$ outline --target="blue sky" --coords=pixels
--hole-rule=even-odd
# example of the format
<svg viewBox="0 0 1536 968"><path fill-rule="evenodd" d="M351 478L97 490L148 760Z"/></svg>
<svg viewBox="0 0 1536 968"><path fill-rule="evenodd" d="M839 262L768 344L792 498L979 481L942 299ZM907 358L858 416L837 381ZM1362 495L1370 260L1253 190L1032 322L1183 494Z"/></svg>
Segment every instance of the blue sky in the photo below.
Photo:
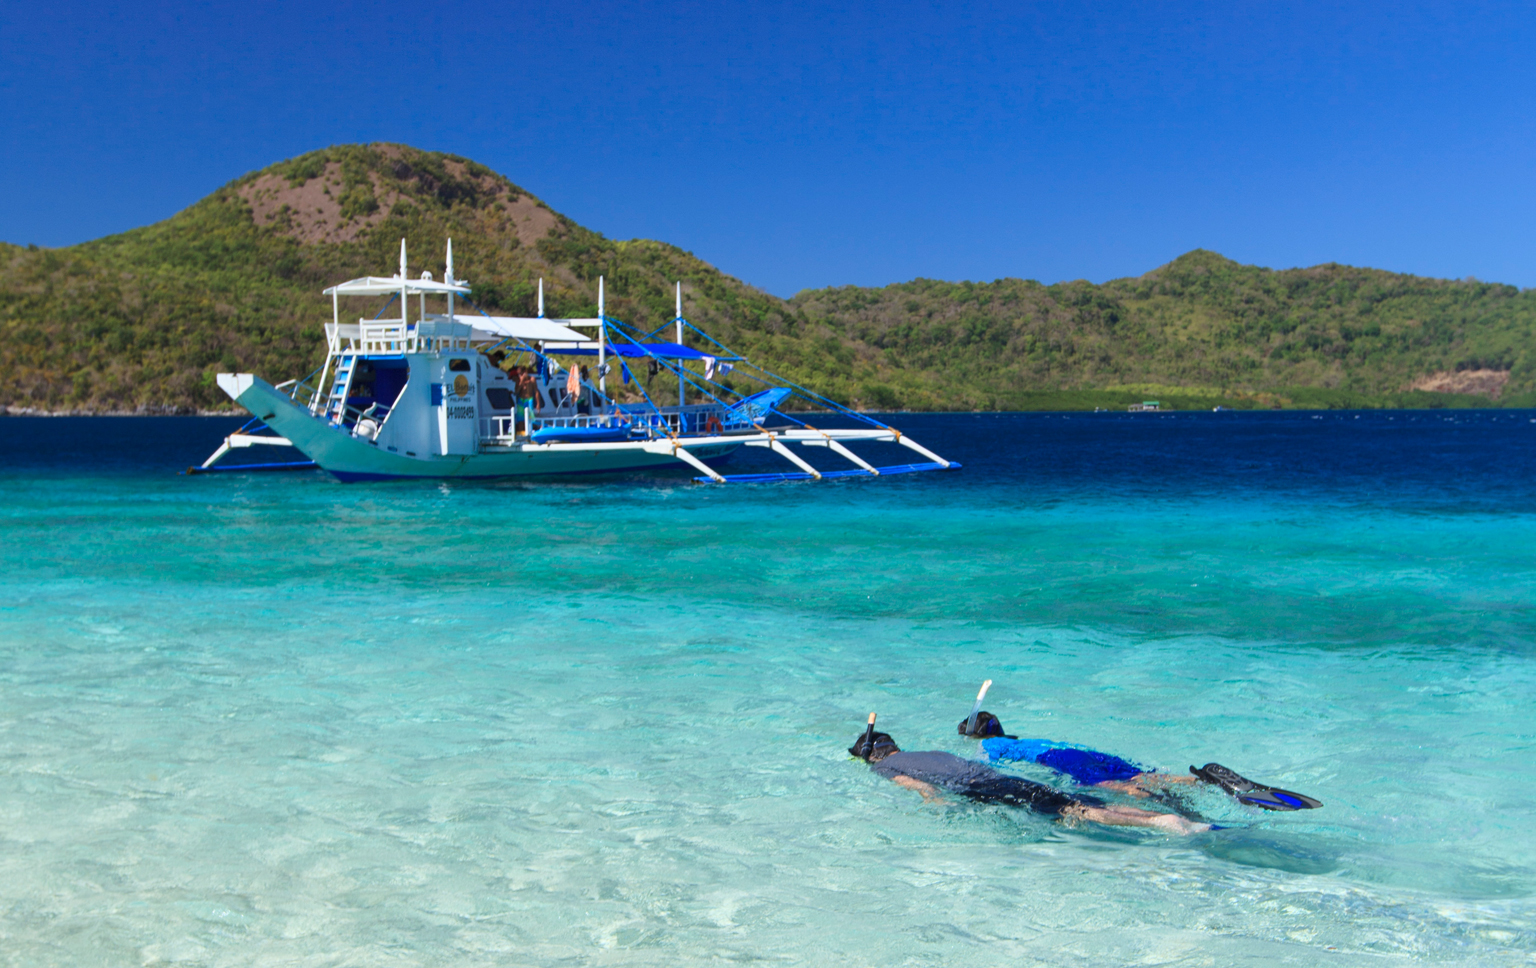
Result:
<svg viewBox="0 0 1536 968"><path fill-rule="evenodd" d="M240 174L327 144L393 140L481 160L579 222L614 238L651 237L674 243L748 282L780 295L823 285L880 285L912 278L1094 280L1139 274L1198 246L1276 269L1334 261L1428 275L1536 285L1536 6L1525 4L731 4L328 4L281 1L257 4L7 4L0 8L0 102L6 106L0 168L0 240L63 246L165 218Z"/></svg>

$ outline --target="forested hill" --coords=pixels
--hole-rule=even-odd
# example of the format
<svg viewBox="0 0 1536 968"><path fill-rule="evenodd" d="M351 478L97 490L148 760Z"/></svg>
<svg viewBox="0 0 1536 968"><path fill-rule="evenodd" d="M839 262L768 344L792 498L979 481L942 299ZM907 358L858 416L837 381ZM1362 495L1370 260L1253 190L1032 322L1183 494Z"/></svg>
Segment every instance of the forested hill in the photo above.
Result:
<svg viewBox="0 0 1536 968"><path fill-rule="evenodd" d="M824 321L845 339L873 348L892 375L891 396L913 407L931 406L930 387L956 387L974 408L1007 408L1083 397L1063 390L1122 388L1124 393L1187 398L1236 398L1238 405L1281 403L1289 405L1536 405L1536 290L1470 280L1446 281L1333 264L1279 271L1235 263L1213 252L1196 250L1144 275L1095 285L1079 281L1048 286L1011 278L983 284L918 280L877 289L848 287L801 292L790 303L809 319Z"/></svg>
<svg viewBox="0 0 1536 968"><path fill-rule="evenodd" d="M866 408L993 409L1119 405L1151 395L1178 406L1536 404L1536 376L1529 350L1536 325L1536 293L1494 284L1434 280L1334 265L1278 272L1231 262L1211 252L1194 251L1137 279L1052 285L1009 279L988 283L911 282L874 289L850 287L803 292L787 302L755 289L675 247L650 240L614 241L573 223L497 173L464 158L381 144L326 148L242 177L162 223L61 250L0 244L0 405L20 410L168 412L230 407L212 380L220 370L252 371L277 382L307 373L320 363L330 306L321 289L346 278L395 272L400 238L408 239L413 275L425 268L441 279L444 239L453 237L456 267L486 310L531 315L537 279L543 277L550 315L594 314L597 276L607 276L609 314L651 327L672 317L671 279L683 280L686 315L725 343L797 381Z"/></svg>

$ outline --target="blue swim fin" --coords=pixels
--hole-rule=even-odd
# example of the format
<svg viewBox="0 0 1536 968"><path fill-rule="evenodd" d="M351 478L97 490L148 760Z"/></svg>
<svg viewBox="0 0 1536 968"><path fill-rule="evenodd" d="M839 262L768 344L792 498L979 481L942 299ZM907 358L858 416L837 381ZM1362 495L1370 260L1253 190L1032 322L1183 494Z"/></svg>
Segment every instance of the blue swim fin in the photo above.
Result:
<svg viewBox="0 0 1536 968"><path fill-rule="evenodd" d="M1189 771L1200 779L1218 786L1225 790L1240 802L1269 810L1283 811L1313 809L1323 806L1322 802L1302 794L1255 783L1217 763L1208 763L1202 768L1191 766Z"/></svg>

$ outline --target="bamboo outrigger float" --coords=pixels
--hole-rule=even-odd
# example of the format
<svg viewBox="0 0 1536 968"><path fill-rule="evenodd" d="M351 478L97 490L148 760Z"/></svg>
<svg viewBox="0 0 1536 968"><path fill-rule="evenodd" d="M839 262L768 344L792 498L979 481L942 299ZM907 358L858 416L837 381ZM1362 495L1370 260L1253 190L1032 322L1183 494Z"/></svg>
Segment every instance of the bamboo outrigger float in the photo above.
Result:
<svg viewBox="0 0 1536 968"><path fill-rule="evenodd" d="M405 478L476 478L566 475L689 467L698 481L716 483L877 476L959 468L903 435L900 431L769 373L728 350L683 318L679 283L675 320L647 334L604 313L603 280L599 280L598 316L578 319L545 319L541 281L537 318L458 314L455 301L472 293L468 283L454 278L451 239L444 281L409 279L404 239L398 275L352 280L325 290L333 299L333 321L325 327L328 351L324 365L308 377L273 386L252 373L219 373L217 385L254 416L193 472L319 467L343 482ZM636 381L643 402L619 403L606 392L611 374L629 382L632 362L644 361L648 373L676 375L677 404L662 405ZM743 446L767 448L798 469L782 473L726 475L715 468ZM291 446L310 459L299 462L219 465L232 450L254 446ZM893 442L925 458L923 462L875 466L845 445L854 442ZM400 316L342 323L341 298L391 296L380 316L398 301ZM856 419L859 428L819 429L783 410L790 400ZM517 381L498 365L510 358L525 361L536 389L531 403L517 399ZM824 448L854 466L820 471L792 446ZM722 382L727 371L755 385L746 393ZM443 314L428 314L427 298L444 299ZM595 356L595 375L579 360ZM656 339L669 326L675 341Z"/></svg>

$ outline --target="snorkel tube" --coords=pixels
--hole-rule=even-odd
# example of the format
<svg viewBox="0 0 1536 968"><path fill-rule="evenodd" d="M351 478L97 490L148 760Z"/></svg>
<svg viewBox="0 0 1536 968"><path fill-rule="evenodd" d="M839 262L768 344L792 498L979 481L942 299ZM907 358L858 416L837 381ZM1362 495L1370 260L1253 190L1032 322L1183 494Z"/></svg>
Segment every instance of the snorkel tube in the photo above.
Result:
<svg viewBox="0 0 1536 968"><path fill-rule="evenodd" d="M987 679L982 685L978 693L972 710L966 724L965 735L974 736L978 715L986 693L992 684L992 679ZM873 723L873 717L870 722Z"/></svg>
<svg viewBox="0 0 1536 968"><path fill-rule="evenodd" d="M873 751L874 735L874 730L876 719L876 712L870 712L868 719L868 723L863 742L865 753L863 758L868 761Z"/></svg>

